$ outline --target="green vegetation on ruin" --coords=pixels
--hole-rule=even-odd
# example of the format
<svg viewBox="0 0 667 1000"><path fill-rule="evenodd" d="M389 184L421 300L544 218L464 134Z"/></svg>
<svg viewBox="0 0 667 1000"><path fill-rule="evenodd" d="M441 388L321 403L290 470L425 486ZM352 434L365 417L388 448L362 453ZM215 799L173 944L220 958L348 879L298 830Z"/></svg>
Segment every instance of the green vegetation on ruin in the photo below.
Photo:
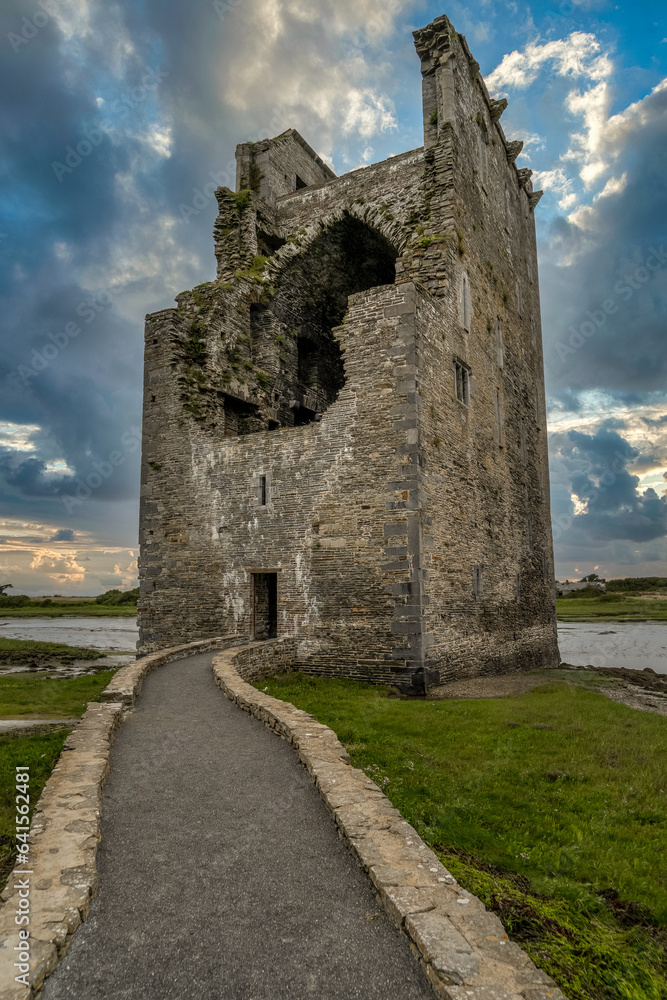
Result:
<svg viewBox="0 0 667 1000"><path fill-rule="evenodd" d="M667 850L667 718L632 710L576 683L559 682L565 673L544 672L545 684L520 697L481 700L410 701L389 697L387 689L351 681L307 677L294 673L262 681L257 686L309 712L334 729L350 753L353 765L362 768L383 790L464 887L477 895L502 918L509 933L559 984L570 1000L665 1000L667 994L667 869L662 862ZM582 671L584 685L596 679Z"/></svg>
<svg viewBox="0 0 667 1000"><path fill-rule="evenodd" d="M244 188L239 191L231 195L235 202L239 212L241 212L250 206L252 202L252 195L253 193L250 189Z"/></svg>
<svg viewBox="0 0 667 1000"><path fill-rule="evenodd" d="M30 776L30 812L31 816L40 794L58 759L65 739L72 727L63 726L56 729L44 729L32 735L26 735L26 731L0 733L0 889L4 884L13 867L16 855L15 790L16 765L28 767ZM115 671L104 671L90 676L63 679L29 674L14 674L0 678L0 701L4 717L29 719L41 716L52 719L81 717L89 701L99 701L101 693L108 684ZM37 643L33 645L56 645Z"/></svg>
<svg viewBox="0 0 667 1000"><path fill-rule="evenodd" d="M258 283L262 283L265 281L263 274L268 258L268 257L259 254L254 256L251 264L247 267L236 272L236 278L249 278Z"/></svg>

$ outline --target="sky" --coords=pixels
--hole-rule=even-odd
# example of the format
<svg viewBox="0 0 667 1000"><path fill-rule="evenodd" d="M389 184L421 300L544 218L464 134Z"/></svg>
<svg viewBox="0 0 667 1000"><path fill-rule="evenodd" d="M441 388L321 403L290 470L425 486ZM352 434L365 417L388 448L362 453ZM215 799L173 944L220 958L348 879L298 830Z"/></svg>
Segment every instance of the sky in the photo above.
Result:
<svg viewBox="0 0 667 1000"><path fill-rule="evenodd" d="M526 143L516 165L534 169L533 184L546 192L536 211L549 424L552 506L557 577L667 575L667 355L664 347L667 310L667 20L663 3L592 0L429 2L422 0L132 0L5 0L0 18L0 501L0 575L20 594L88 594L136 585L136 571L144 315L171 305L175 294L215 276L212 236L215 185L234 186L235 144L296 127L338 174L422 145L420 70L410 33L445 12L467 39L492 95L508 97L504 133Z"/></svg>

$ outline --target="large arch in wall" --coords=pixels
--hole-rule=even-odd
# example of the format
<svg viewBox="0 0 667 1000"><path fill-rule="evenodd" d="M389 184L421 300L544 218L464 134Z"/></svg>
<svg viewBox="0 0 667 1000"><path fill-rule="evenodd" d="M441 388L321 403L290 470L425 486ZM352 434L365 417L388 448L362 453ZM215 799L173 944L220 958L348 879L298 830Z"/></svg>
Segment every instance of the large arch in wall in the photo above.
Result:
<svg viewBox="0 0 667 1000"><path fill-rule="evenodd" d="M252 358L259 364L275 370L274 406L277 416L275 426L301 425L317 420L336 398L346 379L340 347L333 332L344 320L350 295L378 286L394 283L399 249L385 234L351 212L344 211L320 223L305 244L287 253L283 247L267 263L266 272L275 291L269 302L254 304L251 313Z"/></svg>

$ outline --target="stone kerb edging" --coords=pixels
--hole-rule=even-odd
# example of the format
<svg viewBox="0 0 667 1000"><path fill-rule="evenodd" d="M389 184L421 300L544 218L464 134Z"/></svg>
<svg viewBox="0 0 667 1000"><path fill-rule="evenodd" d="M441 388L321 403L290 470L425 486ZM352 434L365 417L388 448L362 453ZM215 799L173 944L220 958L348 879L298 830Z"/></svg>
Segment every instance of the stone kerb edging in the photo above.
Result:
<svg viewBox="0 0 667 1000"><path fill-rule="evenodd" d="M45 979L55 968L59 958L66 951L74 931L87 916L91 898L95 895L97 884L96 856L99 834L101 788L108 772L108 757L114 734L122 719L123 707L118 701L105 704L90 703L77 727L68 736L57 764L39 799L31 820L29 863L15 867L1 896L0 921L0 1000L23 1000L37 995ZM20 900L19 892L29 902L29 956L28 987L14 980L23 970L13 966L18 959L19 929L15 922Z"/></svg>
<svg viewBox="0 0 667 1000"><path fill-rule="evenodd" d="M350 766L349 756L334 732L307 713L255 689L249 682L290 666L294 641L281 639L229 649L213 658L213 669L216 682L230 699L265 723L293 745L314 781L344 838L371 879L381 902L394 923L409 936L412 949L438 996L444 1000L567 1000L549 977L537 967L518 945L509 940L501 922L475 897L462 888L366 773Z"/></svg>
<svg viewBox="0 0 667 1000"><path fill-rule="evenodd" d="M197 653L223 648L239 642L239 636L219 637L196 641L145 655L118 671L101 695L101 702L120 702L126 708L133 706L142 686L144 678L153 670L175 659L179 659Z"/></svg>
<svg viewBox="0 0 667 1000"><path fill-rule="evenodd" d="M146 675L152 670L174 659L238 642L238 637L199 641L149 654L119 670L101 695L101 703L90 702L81 720L67 738L59 759L36 805L30 830L29 864L15 867L0 898L0 1000L28 1000L39 995L45 978L51 974L69 946L74 931L88 915L91 900L97 889L96 853L100 837L101 791L109 769L109 755L115 732L134 703ZM18 960L19 928L15 922L21 891L25 900L25 887L19 887L19 879L28 880L29 922L29 987L14 981L20 970L13 965Z"/></svg>

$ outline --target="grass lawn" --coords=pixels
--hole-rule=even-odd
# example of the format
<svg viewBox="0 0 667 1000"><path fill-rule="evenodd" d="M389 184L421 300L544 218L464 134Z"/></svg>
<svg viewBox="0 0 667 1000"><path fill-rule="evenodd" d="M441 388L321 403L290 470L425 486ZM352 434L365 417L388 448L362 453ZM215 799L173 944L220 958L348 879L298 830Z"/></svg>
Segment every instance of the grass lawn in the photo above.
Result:
<svg viewBox="0 0 667 1000"><path fill-rule="evenodd" d="M554 977L570 1000L666 1000L667 984L667 718L630 709L576 684L550 683L518 698L425 702L388 698L386 689L345 680L331 680L288 674L261 682L258 687L309 712L334 729L350 753L353 763L374 779L460 882L499 914L511 936L525 948L537 964Z"/></svg>
<svg viewBox="0 0 667 1000"><path fill-rule="evenodd" d="M15 765L27 765L30 769L30 815L57 760L70 728L64 727L58 731L31 735L0 733L0 889L4 884L13 867L16 853L15 794ZM24 674L15 674L0 678L0 710L5 718L45 716L64 719L82 715L88 701L98 701L102 691L108 684L115 671L105 671L91 676L64 679Z"/></svg>
<svg viewBox="0 0 667 1000"><path fill-rule="evenodd" d="M0 717L8 718L44 716L51 718L69 718L83 714L87 702L99 700L100 693L108 684L115 671L109 670L90 675L72 678L54 678L37 674L26 674L20 673L0 676Z"/></svg>
<svg viewBox="0 0 667 1000"><path fill-rule="evenodd" d="M59 643L12 639L0 637L0 663L10 663L18 665L47 660L57 659L65 662L82 659L89 660L95 660L104 657L104 653L83 647L77 647Z"/></svg>
<svg viewBox="0 0 667 1000"><path fill-rule="evenodd" d="M15 787L16 765L28 766L30 775L30 816L56 762L70 728L64 728L56 732L37 736L15 737L10 733L0 735L0 888L3 888L14 866L16 854Z"/></svg>
<svg viewBox="0 0 667 1000"><path fill-rule="evenodd" d="M0 603L0 620L4 618L60 617L64 616L77 617L132 617L136 618L137 612L136 606L128 605L98 605L93 602L77 604L72 602L60 605L55 604L44 607L37 603L29 605L14 607L4 607Z"/></svg>
<svg viewBox="0 0 667 1000"><path fill-rule="evenodd" d="M667 620L667 600L627 598L617 594L610 594L595 598L562 598L557 600L557 616L559 620L583 620L600 618L618 620Z"/></svg>

